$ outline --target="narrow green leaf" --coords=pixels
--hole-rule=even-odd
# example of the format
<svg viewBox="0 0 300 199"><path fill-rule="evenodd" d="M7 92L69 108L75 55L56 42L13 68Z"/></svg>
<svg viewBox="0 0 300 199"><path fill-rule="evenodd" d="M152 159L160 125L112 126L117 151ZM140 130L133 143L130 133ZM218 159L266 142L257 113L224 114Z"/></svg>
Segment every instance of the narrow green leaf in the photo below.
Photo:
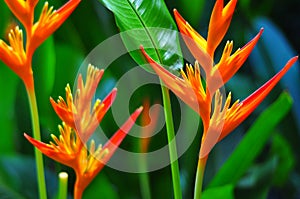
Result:
<svg viewBox="0 0 300 199"><path fill-rule="evenodd" d="M243 139L236 148L232 154L224 164L214 178L213 178L208 187L212 187L221 186L227 184L236 184L240 178L241 178L251 165L255 159L260 153L270 136L273 130L276 126L284 117L290 109L292 104L292 100L289 94L284 91L277 100L263 112L248 131Z"/></svg>
<svg viewBox="0 0 300 199"><path fill-rule="evenodd" d="M219 187L215 187L208 189L203 192L202 199L225 199L223 198L230 199L234 199L234 186L230 184L228 185L221 186Z"/></svg>
<svg viewBox="0 0 300 199"><path fill-rule="evenodd" d="M163 0L152 0L154 1L146 0L98 0L115 14L116 23L121 32L121 37L128 51L135 61L140 65L147 64L139 49L142 44L148 54L156 61L167 67L167 68L175 71L183 67L183 60L181 56L178 34L175 23L168 10ZM150 68L142 66L150 72Z"/></svg>

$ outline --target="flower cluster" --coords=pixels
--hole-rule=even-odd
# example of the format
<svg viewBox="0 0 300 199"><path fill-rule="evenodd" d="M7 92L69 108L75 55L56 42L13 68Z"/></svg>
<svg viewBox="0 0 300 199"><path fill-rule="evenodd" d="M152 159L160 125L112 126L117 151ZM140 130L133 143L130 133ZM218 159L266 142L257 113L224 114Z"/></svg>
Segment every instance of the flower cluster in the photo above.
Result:
<svg viewBox="0 0 300 199"><path fill-rule="evenodd" d="M108 161L127 134L143 109L139 107L123 125L104 146L100 145L96 147L94 139L88 142L90 137L95 131L103 117L112 104L115 98L117 90L113 89L107 97L101 102L98 98L92 106L92 101L98 84L102 76L104 71L89 65L87 73L86 82L84 83L81 74L78 79L77 88L73 101L73 96L69 85L66 86L66 101L60 96L56 103L51 97L51 102L54 109L63 122L59 127L60 136L58 137L52 134L51 136L54 141L47 144L39 141L32 138L26 134L24 134L27 139L44 154L58 162L59 162L73 168L76 174L76 179L74 191L74 197L78 199L81 198L83 191Z"/></svg>
<svg viewBox="0 0 300 199"><path fill-rule="evenodd" d="M214 56L216 49L219 45L224 37L229 27L236 4L237 0L232 0L224 7L224 0L217 0L213 9L210 20L207 39L204 38L192 28L176 10L174 10L175 18L179 29L186 44L196 60L195 66L187 65L185 71L181 69L181 74L182 78L177 77L165 69L148 56L142 47L142 52L156 73L171 90L187 104L193 108L200 116L203 122L204 130L200 152L200 158L206 158L213 147L217 142L221 140L233 130L251 114L283 76L296 61L299 57L295 57L289 60L283 69L247 98L242 101L237 101L230 105L231 101L231 94L228 95L224 103L225 96L221 93L220 88L236 73L246 60L258 41L263 31L263 29L250 41L244 46L232 54L233 45L233 41L227 41L219 62L214 62ZM202 68L205 73L205 87L203 84L204 81L200 72Z"/></svg>
<svg viewBox="0 0 300 199"><path fill-rule="evenodd" d="M24 41L23 35L23 31L17 26L11 30L8 35L9 44L0 39L0 59L12 70L22 79L26 87L32 89L34 85L33 78L32 65L32 57L36 48L42 44L55 30L59 28L62 23L64 22L77 6L81 0L70 0L58 10L54 10L53 7L49 7L48 2L45 2L44 6L38 20L34 23L34 17L35 7L39 0L5 0L6 4L19 21L23 24L26 32L26 38ZM25 46L22 44L25 43Z"/></svg>

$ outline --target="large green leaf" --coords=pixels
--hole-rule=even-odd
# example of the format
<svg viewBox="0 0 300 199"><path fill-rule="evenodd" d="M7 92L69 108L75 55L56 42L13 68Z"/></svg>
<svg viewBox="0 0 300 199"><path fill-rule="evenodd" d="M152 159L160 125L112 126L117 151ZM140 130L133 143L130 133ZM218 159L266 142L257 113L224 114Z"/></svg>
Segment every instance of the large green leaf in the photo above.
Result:
<svg viewBox="0 0 300 199"><path fill-rule="evenodd" d="M115 14L116 23L121 32L121 37L127 50L136 62L140 65L147 64L139 49L142 44L147 52L153 59L167 67L168 69L175 70L182 68L183 62L180 51L179 41L175 23L170 14L163 0L98 0ZM151 68L144 67L149 70Z"/></svg>
<svg viewBox="0 0 300 199"><path fill-rule="evenodd" d="M255 159L260 153L268 140L273 130L276 126L288 112L291 108L292 102L290 95L284 92L280 96L270 107L263 112L248 131L243 139L236 148L235 150L212 180L209 185L209 187L213 187L220 186L228 184L236 184L249 168Z"/></svg>

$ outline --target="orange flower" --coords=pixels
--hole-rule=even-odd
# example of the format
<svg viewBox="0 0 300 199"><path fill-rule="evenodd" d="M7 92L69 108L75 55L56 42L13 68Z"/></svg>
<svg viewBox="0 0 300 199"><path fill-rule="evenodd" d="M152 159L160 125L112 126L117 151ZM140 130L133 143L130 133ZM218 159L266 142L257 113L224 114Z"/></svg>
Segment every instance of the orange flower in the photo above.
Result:
<svg viewBox="0 0 300 199"><path fill-rule="evenodd" d="M75 99L74 103L69 84L66 88L66 102L60 96L58 103L56 103L51 99L52 104L59 117L64 121L59 128L60 135L57 138L55 135L51 135L54 142L47 144L32 138L26 134L23 135L36 147L43 153L54 160L73 168L76 174L76 180L74 192L74 197L77 199L81 198L83 191L108 161L127 134L138 117L142 110L142 107L137 109L131 116L103 147L100 144L96 149L95 142L91 139L89 148L87 143L91 135L93 134L99 123L111 105L116 93L116 89L114 89L109 96L102 102L97 100L91 109L91 104L98 84L104 71L89 65L86 81L84 85L81 75L79 76Z"/></svg>
<svg viewBox="0 0 300 199"><path fill-rule="evenodd" d="M26 77L32 74L31 68L25 67L27 60L27 57L24 49L23 42L23 33L21 29L17 26L16 25L15 29L10 30L9 34L8 35L9 45L7 45L4 41L0 40L0 59L16 73L22 80L26 80Z"/></svg>
<svg viewBox="0 0 300 199"><path fill-rule="evenodd" d="M204 92L200 75L200 71L198 63L195 64L195 70L191 66L187 66L187 73L182 72L183 79L174 75L158 64L146 54L146 53L142 47L142 52L156 73L160 77L167 87L171 90L180 98L200 115L203 121L204 127L204 132L202 140L206 140L211 143L207 145L209 149L203 149L207 155L211 148L216 142L221 140L233 130L253 112L253 111L262 101L290 68L297 60L297 56L289 60L283 69L251 95L240 103L236 102L230 109L229 106L231 99L230 94L227 99L226 106L225 106L229 111L222 112L220 108L215 108L212 117L211 114L211 100L207 98L207 93ZM214 121L220 121L215 119L216 114L224 120L222 127L222 131L217 135L210 132L220 128L219 124ZM221 102L219 94L216 94L216 103ZM204 145L203 148L207 148Z"/></svg>
<svg viewBox="0 0 300 199"><path fill-rule="evenodd" d="M23 33L18 26L11 30L8 36L10 45L8 45L2 40L0 40L0 59L18 75L22 79L26 86L32 90L33 86L33 74L31 64L33 54L37 47L43 42L63 23L76 7L79 4L80 0L71 0L69 1L57 11L53 10L53 6L48 9L48 2L46 2L42 11L40 17L38 21L34 23L34 9L39 0L5 0L6 3L15 16L17 17L24 26L26 31L26 45L24 49L23 42Z"/></svg>
<svg viewBox="0 0 300 199"><path fill-rule="evenodd" d="M275 75L268 81L240 103L239 99L230 106L231 98L231 92L227 97L224 105L222 109L222 100L223 96L221 95L219 90L216 92L214 101L215 101L213 110L208 129L205 129L203 134L201 147L200 154L200 158L206 157L209 153L215 144L220 141L225 137L231 132L247 118L264 99L296 61L297 61L298 57L297 56L290 59L281 71L280 71Z"/></svg>
<svg viewBox="0 0 300 199"><path fill-rule="evenodd" d="M35 23L33 25L31 32L32 36L30 45L28 50L32 51L32 52L43 42L55 31L60 27L63 22L64 22L77 6L80 2L80 0L70 0L58 10L53 10L53 7L48 8L48 2L45 2L42 12L41 12L39 20Z"/></svg>
<svg viewBox="0 0 300 199"><path fill-rule="evenodd" d="M203 68L206 74L206 81L211 83L210 84L209 92L213 93L224 84L236 73L246 60L255 46L259 39L263 31L263 29L250 41L243 47L238 49L236 52L231 55L233 47L233 42L231 41L226 43L222 56L220 60L217 64L213 66L214 60L214 56L215 50L220 43L228 29L233 13L236 4L236 0L231 0L223 9L223 0L217 0L212 13L209 26L208 37L207 41L190 26L179 13L175 9L174 12L175 18L179 29L182 34L184 40L193 55Z"/></svg>
<svg viewBox="0 0 300 199"><path fill-rule="evenodd" d="M103 101L97 100L93 106L93 108L91 103L93 96L96 90L98 84L102 76L104 71L97 69L89 64L87 74L86 84L84 85L81 74L78 78L77 88L74 101L73 98L72 93L69 85L67 85L66 89L66 101L61 97L57 100L57 104L51 97L50 100L52 105L55 111L60 118L62 120L69 126L75 129L75 127L85 142L95 130L108 109L109 109L114 100L116 96L117 89L115 87L110 93Z"/></svg>

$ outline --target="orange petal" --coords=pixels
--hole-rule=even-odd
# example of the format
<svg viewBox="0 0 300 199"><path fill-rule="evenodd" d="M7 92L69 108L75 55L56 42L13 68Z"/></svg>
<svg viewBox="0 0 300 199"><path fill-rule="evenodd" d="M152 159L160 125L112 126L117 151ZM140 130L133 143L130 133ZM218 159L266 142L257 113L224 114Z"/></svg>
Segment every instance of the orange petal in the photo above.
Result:
<svg viewBox="0 0 300 199"><path fill-rule="evenodd" d="M298 59L298 55L289 60L281 71L280 71L268 81L248 97L240 103L242 104L239 111L237 113L234 117L230 123L225 121L225 123L222 134L219 139L220 140L224 138L226 136L242 122L251 114L254 110L264 99L286 73L291 67Z"/></svg>
<svg viewBox="0 0 300 199"><path fill-rule="evenodd" d="M246 60L252 51L259 39L263 32L263 29L261 29L257 35L250 41L244 46L240 49L239 49L232 55L223 61L221 57L221 59L220 62L214 67L218 68L219 72L221 75L223 79L224 84L237 72Z"/></svg>
<svg viewBox="0 0 300 199"><path fill-rule="evenodd" d="M31 137L25 133L24 134L25 138L33 145L44 154L50 158L56 161L66 165L72 167L74 158L72 155L65 153L63 153L60 151L55 150L51 145L47 144L46 144Z"/></svg>
<svg viewBox="0 0 300 199"><path fill-rule="evenodd" d="M54 15L53 16L55 17L48 17L51 13L52 11L49 13L46 13L51 10L49 9L47 4L47 9L44 10L44 16L40 17L39 21L34 24L33 29L32 43L30 47L31 53L43 42L57 29L61 26L61 25L69 16L77 6L80 2L82 0L69 0L67 3L62 6L59 10L55 11ZM41 18L45 19L45 17L49 18L41 23L41 21L40 23Z"/></svg>
<svg viewBox="0 0 300 199"><path fill-rule="evenodd" d="M141 50L143 54L154 70L167 87L174 93L182 100L198 113L200 114L199 111L200 109L198 101L197 96L192 88L188 85L186 83L183 79L180 78L171 73L164 68L158 64L150 57L148 55L143 48L141 46Z"/></svg>
<svg viewBox="0 0 300 199"><path fill-rule="evenodd" d="M32 17L30 12L33 8L30 7L27 3L27 1L21 0L5 0L5 2L14 15L15 16L17 17L22 24L26 27L31 23L31 19Z"/></svg>
<svg viewBox="0 0 300 199"><path fill-rule="evenodd" d="M207 41L207 51L210 56L213 60L215 50L222 40L226 33L229 27L234 11L237 1L238 0L230 0L227 5L223 8L224 4L224 0L217 0L214 7L210 20Z"/></svg>
<svg viewBox="0 0 300 199"><path fill-rule="evenodd" d="M115 87L106 97L102 102L103 107L100 108L98 113L95 114L97 114L94 121L89 124L89 126L84 129L80 129L78 132L80 135L80 137L84 143L87 141L94 132L95 130L99 125L99 124L106 113L113 103L115 99L117 91L117 90ZM81 123L80 118L76 119L79 121L78 124L79 126ZM84 135L81 134L85 133L84 134Z"/></svg>
<svg viewBox="0 0 300 199"><path fill-rule="evenodd" d="M195 58L203 68L207 74L209 74L213 65L213 61L210 55L206 52L207 46L207 41L196 31L191 27L188 23L179 13L175 8L174 10L174 14L177 25L187 46Z"/></svg>
<svg viewBox="0 0 300 199"><path fill-rule="evenodd" d="M73 111L68 110L66 107L63 107L61 106L57 103L51 98L50 97L50 101L53 108L56 113L62 121L63 121L69 126L75 129L76 127L74 119L74 115Z"/></svg>
<svg viewBox="0 0 300 199"><path fill-rule="evenodd" d="M93 172L93 176L97 175L97 174L109 160L112 156L118 147L124 139L134 124L138 116L139 116L143 109L143 107L141 107L135 110L135 111L130 117L122 126L109 140L103 147L103 150L108 150L108 154L104 156L104 158L98 161L98 165L96 170Z"/></svg>

